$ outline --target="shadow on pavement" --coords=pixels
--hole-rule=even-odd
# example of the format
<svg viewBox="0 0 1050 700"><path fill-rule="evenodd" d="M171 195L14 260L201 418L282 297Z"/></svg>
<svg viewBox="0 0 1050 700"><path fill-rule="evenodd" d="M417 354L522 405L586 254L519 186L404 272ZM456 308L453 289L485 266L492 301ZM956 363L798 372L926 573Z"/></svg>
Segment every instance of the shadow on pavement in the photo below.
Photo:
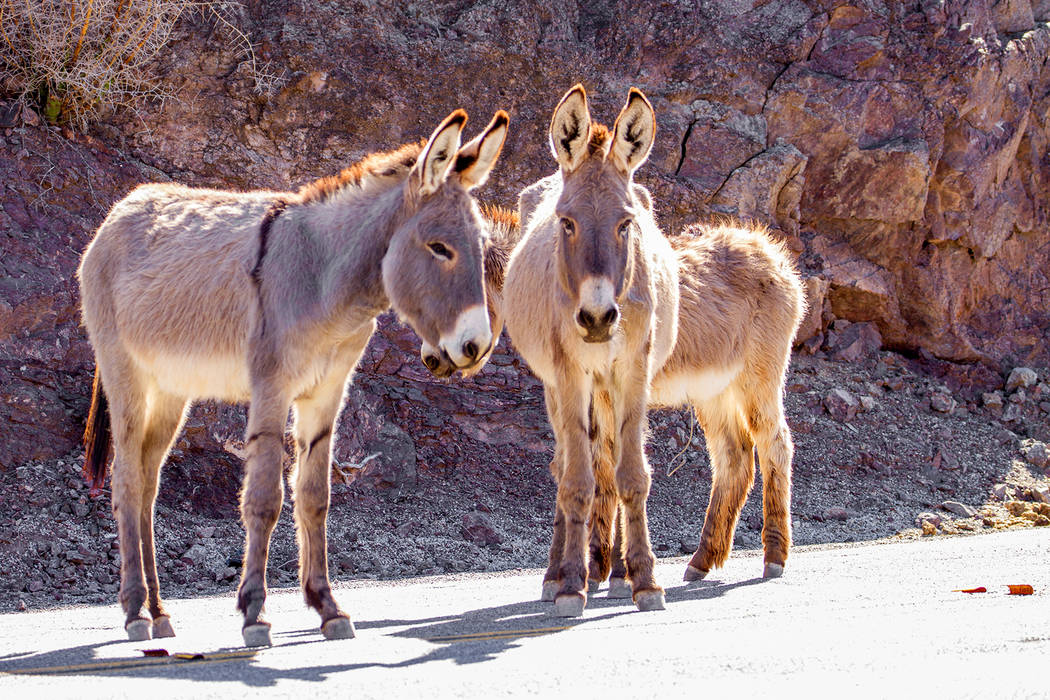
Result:
<svg viewBox="0 0 1050 700"><path fill-rule="evenodd" d="M310 645L344 644L348 656L359 658L370 653L373 647L363 638L340 643L322 640L316 628L274 633L275 646L269 649L230 648L204 653L200 658L152 657L98 658L98 649L124 641L111 641L37 653L15 654L0 659L0 674L89 676L176 679L213 682L232 682L251 687L270 687L282 680L322 681L332 674L368 668L405 668L437 661L451 661L459 665L485 662L521 645L520 639L550 635L636 612L630 600L606 598L604 588L589 598L587 608L590 614L580 618L558 618L550 615L551 603L532 601L475 609L459 615L439 616L415 620L393 619L355 621L357 630L377 630L381 636L430 642L434 647L424 654L398 661L362 661L340 664L323 664L293 668L279 668L268 665L266 657L281 650ZM733 583L709 580L666 589L667 603L718 597L736 588L760 584L767 580L760 577ZM155 646L179 649L176 640L154 640ZM385 634L380 631L388 628L404 628Z"/></svg>

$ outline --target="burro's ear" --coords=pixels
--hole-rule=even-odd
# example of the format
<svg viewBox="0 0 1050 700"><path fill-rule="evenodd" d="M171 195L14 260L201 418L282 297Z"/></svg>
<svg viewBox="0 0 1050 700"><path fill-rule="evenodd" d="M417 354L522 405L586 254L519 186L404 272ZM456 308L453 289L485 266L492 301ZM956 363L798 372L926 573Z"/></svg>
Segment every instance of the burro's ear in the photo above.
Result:
<svg viewBox="0 0 1050 700"><path fill-rule="evenodd" d="M572 172L581 164L586 156L590 137L590 118L585 90L581 84L577 84L564 95L554 112L550 127L549 135L552 152L564 173Z"/></svg>
<svg viewBox="0 0 1050 700"><path fill-rule="evenodd" d="M418 158L412 173L417 179L419 191L422 195L429 195L436 191L447 177L460 146L460 135L467 118L466 111L457 109L444 119L435 130Z"/></svg>
<svg viewBox="0 0 1050 700"><path fill-rule="evenodd" d="M501 151L506 137L509 118L505 111L499 109L484 131L460 150L457 155L453 169L458 175L464 187L470 189L481 185L485 182Z"/></svg>
<svg viewBox="0 0 1050 700"><path fill-rule="evenodd" d="M612 143L608 157L621 172L630 175L647 159L654 140L656 128L654 111L651 104L639 89L631 87L627 101L614 125Z"/></svg>

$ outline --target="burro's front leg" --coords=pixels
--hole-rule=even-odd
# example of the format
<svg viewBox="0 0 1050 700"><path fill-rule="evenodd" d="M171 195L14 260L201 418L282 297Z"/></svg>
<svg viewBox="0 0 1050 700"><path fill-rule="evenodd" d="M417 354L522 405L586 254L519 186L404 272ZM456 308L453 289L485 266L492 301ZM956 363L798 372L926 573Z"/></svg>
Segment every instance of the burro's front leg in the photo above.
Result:
<svg viewBox="0 0 1050 700"><path fill-rule="evenodd" d="M283 501L282 461L283 453L283 437L290 401L270 382L257 380L253 389L246 434L247 458L241 500L242 520L246 530L245 560L239 589L237 606L244 616L242 632L246 646L270 646L270 625L262 616L266 595L266 570L270 537L279 517Z"/></svg>
<svg viewBox="0 0 1050 700"><path fill-rule="evenodd" d="M587 523L594 497L595 480L591 465L588 431L588 411L590 386L583 374L567 368L559 379L559 386L551 388L558 406L557 416L551 416L557 444L556 450L563 460L561 477L558 483L557 506L563 518L564 543L558 578L561 584L555 599L554 614L563 617L574 617L582 615L586 600L588 538Z"/></svg>
<svg viewBox="0 0 1050 700"><path fill-rule="evenodd" d="M348 615L341 610L333 597L328 574L326 532L326 525L330 499L330 476L331 442L342 401L346 372L333 372L313 391L295 401L296 425L296 439L298 455L294 485L295 513L300 562L299 573L305 601L321 615L321 631L327 639L347 639L355 636L354 627Z"/></svg>
<svg viewBox="0 0 1050 700"><path fill-rule="evenodd" d="M620 436L620 452L616 470L616 486L623 508L624 532L624 556L636 606L643 611L664 609L664 592L655 582L653 574L655 559L651 546L647 523L647 500L651 483L650 471L644 452L645 433L647 422L646 408L648 397L648 353L639 353L619 383L620 389L618 393Z"/></svg>

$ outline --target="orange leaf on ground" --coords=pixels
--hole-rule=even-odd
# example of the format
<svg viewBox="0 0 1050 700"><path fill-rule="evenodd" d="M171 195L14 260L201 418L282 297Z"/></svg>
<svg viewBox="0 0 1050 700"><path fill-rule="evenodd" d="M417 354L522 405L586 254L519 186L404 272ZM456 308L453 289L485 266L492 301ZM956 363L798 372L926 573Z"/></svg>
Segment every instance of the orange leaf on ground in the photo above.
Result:
<svg viewBox="0 0 1050 700"><path fill-rule="evenodd" d="M988 591L985 587L981 586L981 587L972 588L968 589L955 589L951 592L976 593L984 593Z"/></svg>
<svg viewBox="0 0 1050 700"><path fill-rule="evenodd" d="M1032 585L1022 584L1020 585L1008 585L1009 593L1011 595L1032 595L1034 592Z"/></svg>

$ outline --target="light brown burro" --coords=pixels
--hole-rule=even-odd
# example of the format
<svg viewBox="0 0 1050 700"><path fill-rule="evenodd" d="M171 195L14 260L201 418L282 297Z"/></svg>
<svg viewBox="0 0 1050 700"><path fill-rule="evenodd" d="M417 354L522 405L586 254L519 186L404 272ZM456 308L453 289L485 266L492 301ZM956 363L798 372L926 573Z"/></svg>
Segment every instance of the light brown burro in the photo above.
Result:
<svg viewBox="0 0 1050 700"><path fill-rule="evenodd" d="M121 551L120 601L126 614L125 630L132 641L175 634L161 601L154 550L153 513L160 468L192 400L250 401L241 510L247 534L243 571L237 598L246 646L269 645L270 626L261 615L266 595L265 575L270 537L283 503L282 454L286 420L293 409L296 452L294 513L300 550L300 580L307 603L321 614L321 630L328 639L353 637L353 624L333 599L327 571L326 522L329 504L331 439L348 380L374 330L376 315L391 307L431 345L440 349L458 369L469 369L485 356L492 342L483 279L484 222L469 190L485 181L503 145L508 119L501 110L479 137L460 148L466 113L458 109L441 123L428 141L369 157L335 177L320 180L295 193L214 191L162 184L140 186L113 208L84 254L79 273L85 324L98 361L92 415L88 431L85 473L102 484L107 439L106 398L113 443L112 493Z"/></svg>
<svg viewBox="0 0 1050 700"><path fill-rule="evenodd" d="M641 610L663 609L663 592L653 579L653 559L645 511L651 479L643 450L650 377L664 364L675 342L679 285L671 248L658 229L639 186L632 184L633 173L647 159L655 133L655 115L643 93L633 88L612 130L591 121L584 89L578 84L563 97L554 113L548 134L560 171L530 188L521 197L535 203L522 218L523 238L510 257L504 287L504 316L514 344L544 385L548 414L557 441L552 469L558 485L555 537L544 585L544 597L555 601L555 615L580 616L586 603L588 519L594 503L596 482L615 483L614 492L624 506L624 556L636 604ZM592 467L592 443L597 447Z"/></svg>
<svg viewBox="0 0 1050 700"><path fill-rule="evenodd" d="M725 224L695 225L669 239L677 262L680 296L677 339L671 356L653 378L649 399L649 407L692 407L705 434L713 471L711 496L699 546L685 573L686 581L700 580L713 568L723 565L729 555L738 515L754 481L754 446L758 453L763 482L765 577L781 576L790 546L790 495L793 446L784 415L782 399L791 343L805 309L799 277L784 249L762 227ZM621 514L614 504L614 482L598 469L592 510L589 578L592 589L609 574L609 597L624 597L630 593L624 582ZM437 376L447 377L457 371L448 359L433 355L427 364ZM486 269L489 305L498 304L500 276ZM536 198L527 190L521 198L521 217L528 219ZM497 241L513 246L520 234L509 228ZM490 308L494 338L500 335L500 312ZM556 518L554 542L564 539L564 521ZM596 456L601 446L591 445Z"/></svg>

